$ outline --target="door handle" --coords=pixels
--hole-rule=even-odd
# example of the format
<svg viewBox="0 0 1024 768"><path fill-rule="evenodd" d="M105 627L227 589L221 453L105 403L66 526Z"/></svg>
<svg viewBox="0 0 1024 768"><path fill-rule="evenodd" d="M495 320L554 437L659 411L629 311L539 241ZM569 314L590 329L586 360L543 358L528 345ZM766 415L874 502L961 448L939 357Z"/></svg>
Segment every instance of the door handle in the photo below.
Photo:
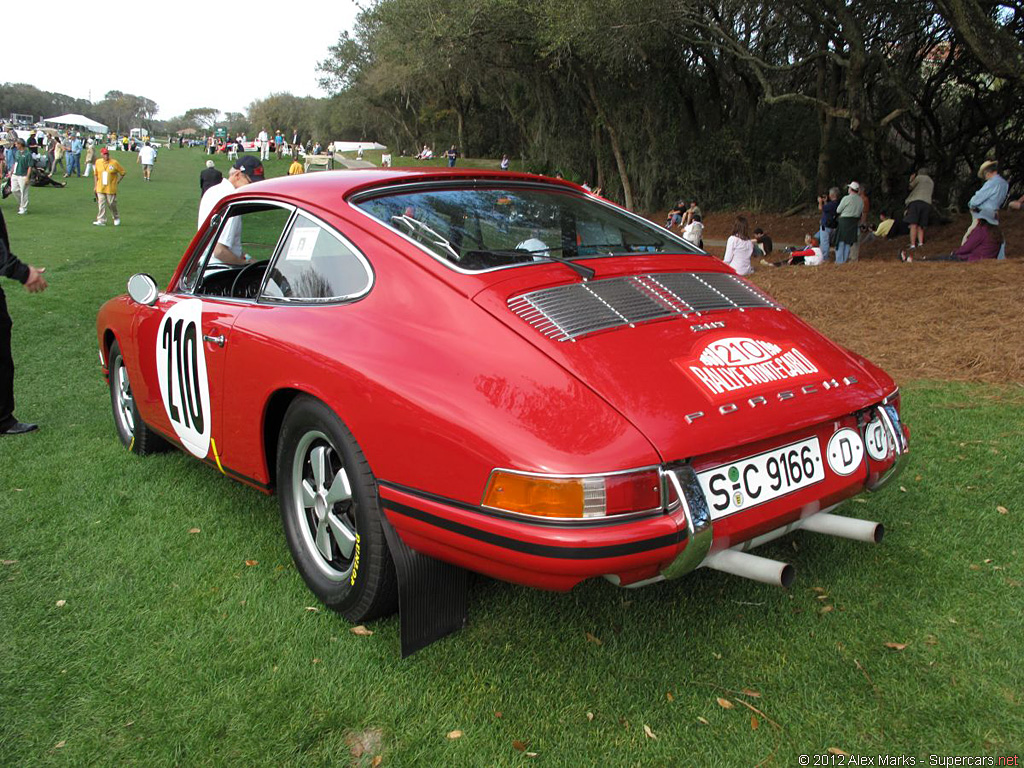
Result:
<svg viewBox="0 0 1024 768"><path fill-rule="evenodd" d="M224 335L214 336L204 334L202 338L206 342L217 344L218 346L223 347L225 343L225 339Z"/></svg>

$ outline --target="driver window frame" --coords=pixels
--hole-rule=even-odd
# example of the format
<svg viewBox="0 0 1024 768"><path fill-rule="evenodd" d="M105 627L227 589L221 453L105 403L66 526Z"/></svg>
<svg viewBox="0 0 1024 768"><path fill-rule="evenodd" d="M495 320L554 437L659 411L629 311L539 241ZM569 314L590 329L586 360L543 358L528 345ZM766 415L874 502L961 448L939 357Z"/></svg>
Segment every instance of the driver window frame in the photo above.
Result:
<svg viewBox="0 0 1024 768"><path fill-rule="evenodd" d="M274 305L296 305L319 306L354 303L368 295L375 285L376 275L371 263L362 250L336 228L308 210L296 206L272 258L265 272L255 302L259 304ZM277 267L277 262L284 257L283 246L290 236L300 216L305 218L320 227L337 240L354 255L366 274L366 285L358 292L339 296L320 298L294 297L274 297L265 295L268 274Z"/></svg>
<svg viewBox="0 0 1024 768"><path fill-rule="evenodd" d="M223 208L215 212L210 220L212 226L208 227L194 251L195 254L182 274L176 287L176 293L204 299L237 303L256 303L263 291L267 273L277 257L293 225L298 207L292 204L270 199L247 198L231 202ZM285 209L288 214L268 259L267 265L254 298L210 295L196 291L199 281L189 289L183 286L187 276L194 272L201 276L213 255L213 245L218 239L228 220L235 210L254 207ZM239 211L237 215L245 215L245 211Z"/></svg>

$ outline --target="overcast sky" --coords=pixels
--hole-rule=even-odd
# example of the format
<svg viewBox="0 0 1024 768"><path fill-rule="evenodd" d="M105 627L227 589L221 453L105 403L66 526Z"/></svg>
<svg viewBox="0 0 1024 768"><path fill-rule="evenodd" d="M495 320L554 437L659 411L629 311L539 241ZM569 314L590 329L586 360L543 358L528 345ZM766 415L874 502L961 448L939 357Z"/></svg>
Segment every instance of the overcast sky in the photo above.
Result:
<svg viewBox="0 0 1024 768"><path fill-rule="evenodd" d="M38 37L30 33L6 34L3 46L5 68L2 81L29 83L39 88L97 102L111 89L151 98L159 105L158 119L168 119L194 107L213 107L222 111L244 112L252 101L278 91L301 96L325 96L318 86L316 66L342 31L352 29L358 9L352 0L307 0L298 6L274 5L286 9L274 18L264 12L265 3L228 3L215 6L148 3L109 6L109 28L96 15L86 24L70 24L63 13L40 24L52 33L54 44L40 46ZM133 19L121 18L121 10L130 10ZM208 19L216 13L217 22Z"/></svg>

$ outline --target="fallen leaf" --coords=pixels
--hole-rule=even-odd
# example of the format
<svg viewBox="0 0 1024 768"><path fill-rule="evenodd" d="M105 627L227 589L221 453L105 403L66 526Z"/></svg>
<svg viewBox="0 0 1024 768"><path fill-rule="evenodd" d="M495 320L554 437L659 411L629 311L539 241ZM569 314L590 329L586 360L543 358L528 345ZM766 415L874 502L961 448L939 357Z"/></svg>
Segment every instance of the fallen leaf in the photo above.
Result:
<svg viewBox="0 0 1024 768"><path fill-rule="evenodd" d="M926 645L933 646L938 644L938 640L934 635L929 635L925 638L924 642Z"/></svg>
<svg viewBox="0 0 1024 768"><path fill-rule="evenodd" d="M826 594L820 594L816 596L816 599L821 600L826 600L830 597Z"/></svg>
<svg viewBox="0 0 1024 768"><path fill-rule="evenodd" d="M949 616L948 621L951 624L958 624L958 621L954 618Z"/></svg>
<svg viewBox="0 0 1024 768"><path fill-rule="evenodd" d="M760 722L756 716L752 715L750 721L751 730L756 730L759 728Z"/></svg>
<svg viewBox="0 0 1024 768"><path fill-rule="evenodd" d="M761 698L761 693L752 690L748 688L744 688L741 693L746 696L756 698Z"/></svg>
<svg viewBox="0 0 1024 768"><path fill-rule="evenodd" d="M594 720L594 716L593 712L588 711L586 714L588 721L592 721Z"/></svg>
<svg viewBox="0 0 1024 768"><path fill-rule="evenodd" d="M996 508L999 513L1003 515L1007 515L1009 510L1005 507L1001 505L1000 505Z"/></svg>
<svg viewBox="0 0 1024 768"><path fill-rule="evenodd" d="M249 559L245 560L245 565L249 567L253 567L258 565L258 560L252 559Z"/></svg>
<svg viewBox="0 0 1024 768"><path fill-rule="evenodd" d="M527 751L526 753L525 751L525 756L532 758L538 757L538 753L536 752Z"/></svg>
<svg viewBox="0 0 1024 768"><path fill-rule="evenodd" d="M908 644L906 643L891 642L887 642L883 644L885 647L895 651L901 651L905 649Z"/></svg>
<svg viewBox="0 0 1024 768"><path fill-rule="evenodd" d="M824 614L830 612L834 610L834 606L830 605L825 605L820 609L820 613Z"/></svg>
<svg viewBox="0 0 1024 768"><path fill-rule="evenodd" d="M838 748L831 747L827 749L828 754L847 757L850 754Z"/></svg>
<svg viewBox="0 0 1024 768"><path fill-rule="evenodd" d="M62 740L55 744L54 748L57 749L63 748L66 744L66 740Z"/></svg>
<svg viewBox="0 0 1024 768"><path fill-rule="evenodd" d="M379 768L383 761L382 755L376 755L373 759L371 763L371 768Z"/></svg>
<svg viewBox="0 0 1024 768"><path fill-rule="evenodd" d="M321 659L319 658L313 658L312 661L313 664L317 664L321 662Z"/></svg>
<svg viewBox="0 0 1024 768"><path fill-rule="evenodd" d="M1 565L8 566L18 563L18 560L3 560Z"/></svg>
<svg viewBox="0 0 1024 768"><path fill-rule="evenodd" d="M814 591L821 594L825 594L827 590L821 587L812 587L812 591Z"/></svg>
<svg viewBox="0 0 1024 768"><path fill-rule="evenodd" d="M658 738L648 724L644 724L643 729L646 736L651 739L656 740Z"/></svg>
<svg viewBox="0 0 1024 768"><path fill-rule="evenodd" d="M461 738L463 735L463 731L455 729L447 733L447 739L453 740Z"/></svg>
<svg viewBox="0 0 1024 768"><path fill-rule="evenodd" d="M192 527L194 528L189 529L188 533L191 534L197 534L201 532L201 529L197 527Z"/></svg>
<svg viewBox="0 0 1024 768"><path fill-rule="evenodd" d="M712 652L713 657L718 660L722 660L722 654L716 652Z"/></svg>
<svg viewBox="0 0 1024 768"><path fill-rule="evenodd" d="M599 646L603 644L601 640L588 631L585 634L587 641L594 643Z"/></svg>
<svg viewBox="0 0 1024 768"><path fill-rule="evenodd" d="M699 722L705 725L710 725L709 721L705 718L701 716L700 715L697 719Z"/></svg>
<svg viewBox="0 0 1024 768"><path fill-rule="evenodd" d="M920 482L922 479L922 475L919 474L914 477L915 482Z"/></svg>
<svg viewBox="0 0 1024 768"><path fill-rule="evenodd" d="M495 710L494 715L497 718L501 718L503 717L503 713L500 711L496 711Z"/></svg>
<svg viewBox="0 0 1024 768"><path fill-rule="evenodd" d="M994 561L990 558L986 558L983 562L986 564L989 564L993 562Z"/></svg>
<svg viewBox="0 0 1024 768"><path fill-rule="evenodd" d="M304 609L308 612L318 612L321 610L317 607L313 606L308 606Z"/></svg>
<svg viewBox="0 0 1024 768"><path fill-rule="evenodd" d="M521 752L526 752L527 744L519 740L515 740L511 743L514 749Z"/></svg>
<svg viewBox="0 0 1024 768"><path fill-rule="evenodd" d="M369 629L363 625L358 625L350 629L350 632L355 635L363 637L368 637L374 635L373 631Z"/></svg>
<svg viewBox="0 0 1024 768"><path fill-rule="evenodd" d="M980 565L976 564L971 564L969 567L970 570L974 570L975 571L980 570Z"/></svg>
<svg viewBox="0 0 1024 768"><path fill-rule="evenodd" d="M66 600L62 599L57 601L56 602L56 607L61 608L65 606L66 604Z"/></svg>
<svg viewBox="0 0 1024 768"><path fill-rule="evenodd" d="M718 696L717 701L718 705L724 709L734 709L734 704L729 700Z"/></svg>
<svg viewBox="0 0 1024 768"><path fill-rule="evenodd" d="M674 698L671 692L666 692L666 697L669 702L675 701L674 700Z"/></svg>
<svg viewBox="0 0 1024 768"><path fill-rule="evenodd" d="M126 728L132 727L134 725L134 721L129 721L123 726Z"/></svg>

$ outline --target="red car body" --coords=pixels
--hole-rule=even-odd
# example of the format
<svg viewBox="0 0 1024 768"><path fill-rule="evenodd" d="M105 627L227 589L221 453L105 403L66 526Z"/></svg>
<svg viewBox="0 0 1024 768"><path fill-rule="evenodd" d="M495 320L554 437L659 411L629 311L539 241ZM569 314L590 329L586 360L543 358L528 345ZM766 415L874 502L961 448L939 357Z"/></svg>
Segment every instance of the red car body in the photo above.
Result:
<svg viewBox="0 0 1024 768"><path fill-rule="evenodd" d="M540 261L469 273L434 259L406 233L367 214L353 200L408 185L529 186L596 206L613 207L568 183L520 174L432 170L336 172L267 181L245 187L220 205L263 200L296 207L344 237L372 269L371 287L357 298L333 304L284 305L252 298L200 297L202 346L209 385L209 447L191 451L227 476L269 493L279 484L274 461L288 404L303 394L327 406L350 431L369 464L386 520L411 550L475 572L544 589L567 590L583 580L602 575L624 586L667 576L693 546L689 570L720 551L768 538L889 478L907 449L908 431L899 421L897 387L889 376L862 357L837 346L708 254L631 252L582 260L596 273L587 281L560 262ZM180 283L216 226L218 213L196 235L168 286L149 307L123 295L107 302L98 315L98 336L105 373L113 343L118 342L138 415L154 433L181 447L161 389L160 333L167 313L178 303L197 300ZM544 478L603 476L608 494L617 474L648 468L660 480L660 505L639 513L568 521L499 510L484 503L492 473L502 470ZM597 288L617 296L628 289L671 308L673 299L658 287L693 280L741 298L739 305L624 322L561 339L534 302L561 295L542 291L568 287L567 296ZM830 465L835 434L868 441L871 428L885 444L838 460L842 475ZM753 503L776 473L798 472L802 460L808 482L764 503ZM708 513L699 513L700 493L680 501L681 466L701 482L718 484L702 493ZM727 466L750 485L733 485L707 471ZM729 504L743 497L740 511L716 515L715 503Z"/></svg>

